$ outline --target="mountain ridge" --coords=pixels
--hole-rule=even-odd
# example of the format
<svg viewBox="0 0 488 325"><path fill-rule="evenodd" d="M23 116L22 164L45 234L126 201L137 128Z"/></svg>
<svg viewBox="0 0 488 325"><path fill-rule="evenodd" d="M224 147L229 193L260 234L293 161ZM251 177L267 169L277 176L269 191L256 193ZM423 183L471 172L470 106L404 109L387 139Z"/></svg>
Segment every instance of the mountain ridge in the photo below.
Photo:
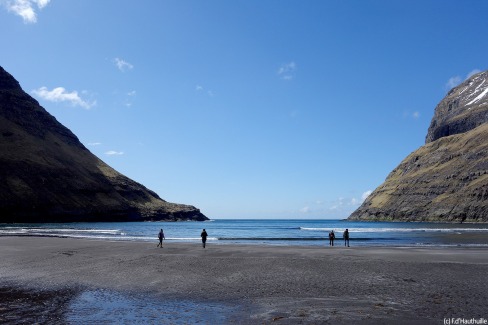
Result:
<svg viewBox="0 0 488 325"><path fill-rule="evenodd" d="M369 195L359 208L349 216L347 220L380 221L435 221L458 222L488 222L488 70L474 75L458 86L451 89L436 107L426 138L426 144L410 154L387 176L386 180Z"/></svg>
<svg viewBox="0 0 488 325"><path fill-rule="evenodd" d="M0 177L0 222L58 222L103 221L208 220L195 206L167 202L159 197L156 193L116 171L90 152L71 131L60 123L33 98L23 91L18 81L0 66Z"/></svg>
<svg viewBox="0 0 488 325"><path fill-rule="evenodd" d="M483 71L472 76L459 85L451 89L446 96L437 106L426 136L425 144L434 141L442 137L466 132L488 121L488 112L487 108L488 102L488 71Z"/></svg>

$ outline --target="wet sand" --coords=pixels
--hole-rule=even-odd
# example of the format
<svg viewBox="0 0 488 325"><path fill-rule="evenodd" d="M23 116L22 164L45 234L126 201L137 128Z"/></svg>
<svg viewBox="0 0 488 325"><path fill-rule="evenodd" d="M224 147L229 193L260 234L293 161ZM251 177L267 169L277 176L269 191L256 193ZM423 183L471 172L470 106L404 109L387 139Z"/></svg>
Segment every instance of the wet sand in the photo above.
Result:
<svg viewBox="0 0 488 325"><path fill-rule="evenodd" d="M158 243L116 242L59 238L17 237L0 237L0 321L22 322L22 318L28 322L44 310L54 310L46 316L72 323L82 322L80 317L89 310L93 321L115 320L115 316L130 320L178 324L206 323L263 324L277 324L376 323L443 323L443 318L488 319L486 304L488 300L488 250L475 248L439 248L317 247L295 247L240 245L208 245L205 250L199 244L165 243L163 249L155 247Z"/></svg>

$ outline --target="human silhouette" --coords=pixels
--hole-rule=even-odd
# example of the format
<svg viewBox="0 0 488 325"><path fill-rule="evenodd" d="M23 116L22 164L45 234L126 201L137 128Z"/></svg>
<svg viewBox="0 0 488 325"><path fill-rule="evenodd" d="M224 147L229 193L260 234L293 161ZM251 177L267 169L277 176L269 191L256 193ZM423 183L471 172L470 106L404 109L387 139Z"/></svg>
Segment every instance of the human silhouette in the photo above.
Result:
<svg viewBox="0 0 488 325"><path fill-rule="evenodd" d="M163 239L165 239L164 233L162 228L158 234L159 243L157 247L162 247L160 248L164 247L162 245Z"/></svg>
<svg viewBox="0 0 488 325"><path fill-rule="evenodd" d="M335 234L333 230L329 233L329 244L330 246L334 246L334 244Z"/></svg>
<svg viewBox="0 0 488 325"><path fill-rule="evenodd" d="M201 234L203 248L207 247L206 246L206 244L207 236L208 236L207 233L205 229L204 228Z"/></svg>
<svg viewBox="0 0 488 325"><path fill-rule="evenodd" d="M348 229L346 229L343 234L344 241L344 245L345 247L347 243L347 247L351 247L349 245L349 233Z"/></svg>

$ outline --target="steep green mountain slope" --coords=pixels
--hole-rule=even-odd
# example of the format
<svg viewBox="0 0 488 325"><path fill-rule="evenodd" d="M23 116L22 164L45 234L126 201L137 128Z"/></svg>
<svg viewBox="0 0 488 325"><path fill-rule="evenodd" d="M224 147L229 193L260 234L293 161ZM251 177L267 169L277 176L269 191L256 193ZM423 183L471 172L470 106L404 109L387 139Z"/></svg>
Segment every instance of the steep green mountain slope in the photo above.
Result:
<svg viewBox="0 0 488 325"><path fill-rule="evenodd" d="M462 84L452 89L436 108L426 139L426 144L408 156L389 175L383 184L378 187L347 220L357 220L425 221L488 222L488 71L473 76Z"/></svg>
<svg viewBox="0 0 488 325"><path fill-rule="evenodd" d="M38 102L22 90L18 82L0 66L0 223L11 222L63 222L86 221L132 221L155 220L208 220L199 210L192 206L166 202L142 185L117 172L94 155L80 143L75 135L41 107Z"/></svg>

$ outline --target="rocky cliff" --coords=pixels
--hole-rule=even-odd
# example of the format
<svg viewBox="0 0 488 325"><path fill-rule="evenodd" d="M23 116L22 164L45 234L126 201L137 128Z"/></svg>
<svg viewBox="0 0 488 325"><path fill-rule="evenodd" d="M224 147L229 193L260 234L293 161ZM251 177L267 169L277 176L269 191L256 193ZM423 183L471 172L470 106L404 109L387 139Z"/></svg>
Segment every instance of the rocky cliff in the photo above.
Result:
<svg viewBox="0 0 488 325"><path fill-rule="evenodd" d="M432 142L440 138L469 131L488 121L488 70L473 76L458 86L450 90L447 95L437 106L426 137L426 143Z"/></svg>
<svg viewBox="0 0 488 325"><path fill-rule="evenodd" d="M22 90L19 83L0 66L0 223L21 222L60 222L93 221L199 220L208 220L198 209L192 206L166 202L142 185L122 175L99 159L83 146L75 135L52 116L34 99Z"/></svg>
<svg viewBox="0 0 488 325"><path fill-rule="evenodd" d="M460 85L452 89L437 106L426 137L426 144L408 156L389 175L383 184L378 187L347 220L430 221L477 222L488 222L488 70L473 76Z"/></svg>

